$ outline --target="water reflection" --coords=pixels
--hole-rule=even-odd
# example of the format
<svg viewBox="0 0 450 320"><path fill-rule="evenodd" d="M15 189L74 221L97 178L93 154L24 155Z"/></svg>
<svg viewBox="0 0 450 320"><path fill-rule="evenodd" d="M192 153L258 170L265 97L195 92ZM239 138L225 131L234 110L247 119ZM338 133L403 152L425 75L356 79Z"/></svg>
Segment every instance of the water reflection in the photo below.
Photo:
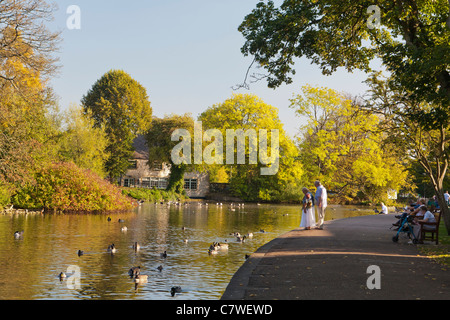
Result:
<svg viewBox="0 0 450 320"><path fill-rule="evenodd" d="M133 212L111 216L110 222L107 215L10 215L0 216L0 299L219 299L232 276L245 260L245 256L279 235L297 227L300 222L299 207L282 205L247 205L243 208L211 205L168 206L164 205L144 204ZM332 207L327 210L327 220L372 213L371 209ZM148 275L148 282L136 285L127 272L133 266L141 266L141 274ZM215 241L229 243L229 249L220 251L215 255L208 255L208 247ZM70 271L62 281L58 277L61 272L66 272L69 266L76 266L79 271L79 285L71 286L78 275ZM245 234L253 232L254 236L243 243L237 241L234 232ZM174 286L182 286L183 292L171 298L169 289ZM21 239L15 239L13 235L16 230L25 230ZM108 245L114 244L118 251L113 254L107 251ZM132 247L135 241L140 244L140 250L136 252ZM167 258L162 258L159 253L167 251ZM83 250L84 254L78 257L77 250ZM127 230L121 231L125 225Z"/></svg>

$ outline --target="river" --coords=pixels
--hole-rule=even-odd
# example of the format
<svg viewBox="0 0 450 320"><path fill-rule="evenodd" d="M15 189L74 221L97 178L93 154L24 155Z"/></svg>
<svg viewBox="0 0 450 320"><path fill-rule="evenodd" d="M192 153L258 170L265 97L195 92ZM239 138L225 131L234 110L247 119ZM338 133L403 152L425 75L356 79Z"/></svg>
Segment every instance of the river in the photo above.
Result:
<svg viewBox="0 0 450 320"><path fill-rule="evenodd" d="M237 206L193 203L188 205L144 204L130 213L110 215L95 214L75 215L47 214L9 214L0 216L0 299L148 299L173 299L196 300L219 299L233 275L245 260L245 255L250 254L266 243L280 235L299 226L300 220L299 206L289 205L247 204L242 207ZM329 206L326 213L326 220L373 214L373 209L345 206ZM136 285L127 273L132 266L141 266L141 274L148 275L148 282ZM215 255L208 255L208 247L215 241L229 244L229 250L221 250ZM254 237L239 243L233 233L238 232L243 235L252 232ZM173 286L181 286L182 292L172 297L169 290ZM112 243L118 249L113 255L106 249ZM22 230L24 234L16 240L13 232ZM136 252L132 247L134 242L139 242L140 250ZM61 280L58 276L62 271L69 276ZM167 252L166 259L160 256L163 251ZM78 250L85 253L79 257Z"/></svg>

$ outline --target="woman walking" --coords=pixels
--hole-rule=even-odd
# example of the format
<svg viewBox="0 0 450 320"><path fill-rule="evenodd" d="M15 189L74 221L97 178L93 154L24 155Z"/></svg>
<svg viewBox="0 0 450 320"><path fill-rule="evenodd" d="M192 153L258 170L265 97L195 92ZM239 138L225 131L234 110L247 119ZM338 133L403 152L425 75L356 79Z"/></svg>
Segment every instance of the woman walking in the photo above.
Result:
<svg viewBox="0 0 450 320"><path fill-rule="evenodd" d="M302 215L300 227L302 227L306 229L304 230L309 230L316 225L315 219L314 208L314 202L312 193L306 188L303 188L302 190L304 194L304 197L302 201Z"/></svg>

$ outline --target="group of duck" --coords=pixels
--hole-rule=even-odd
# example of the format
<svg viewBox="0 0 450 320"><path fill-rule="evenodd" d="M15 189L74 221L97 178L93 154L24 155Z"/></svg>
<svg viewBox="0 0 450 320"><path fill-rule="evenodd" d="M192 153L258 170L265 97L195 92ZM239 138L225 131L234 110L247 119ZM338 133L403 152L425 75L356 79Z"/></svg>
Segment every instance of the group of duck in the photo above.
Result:
<svg viewBox="0 0 450 320"><path fill-rule="evenodd" d="M141 274L141 267L139 266L129 268L128 274L133 280L135 284L135 291L139 285L148 282L149 275ZM215 255L221 251L225 251L229 249L229 245L226 239L222 243L218 242L213 242L210 246L208 250L208 255ZM242 243L249 239L253 239L253 235L252 231L242 236L239 232L234 232L229 234L236 237L236 241ZM107 246L106 251L111 254L114 254L118 251L114 243ZM173 286L170 291L172 298L175 294L183 292L180 286ZM24 231L17 231L13 234L15 239L22 239ZM137 253L141 247L137 241L132 244L132 249ZM59 275L59 279L62 281L68 276L62 271ZM165 252L160 253L160 258L164 259L167 258L167 251L163 251ZM84 255L84 250L78 250L76 255L80 256ZM160 265L156 268L161 272L163 269L162 265ZM122 219L118 219L119 224L125 221ZM126 227L122 227L121 230L126 232ZM111 221L110 216L106 220ZM250 255L246 255L245 258L247 259ZM185 231L185 226L181 228ZM264 230L260 230L260 232L264 233ZM184 242L187 243L187 238Z"/></svg>
<svg viewBox="0 0 450 320"><path fill-rule="evenodd" d="M135 284L135 290L137 290L138 285L141 284L147 283L149 276L141 273L141 267L139 266L129 268L128 274L133 280ZM177 293L181 293L182 291L181 286L173 286L170 291L172 298ZM113 244L108 247L107 251L111 253L115 253L116 248ZM62 281L68 276L63 272L61 272L58 277ZM132 247L137 251L140 247L136 241ZM167 252L165 251L159 255L162 258L167 258ZM161 272L163 269L162 264L156 268ZM78 252L79 257L81 252Z"/></svg>
<svg viewBox="0 0 450 320"><path fill-rule="evenodd" d="M139 266L129 268L128 274L133 280L135 284L135 290L137 290L139 284L143 284L148 282L149 275L141 274L141 267ZM111 254L114 254L118 251L114 243L107 246L106 251ZM170 291L172 298L175 294L183 292L180 286L173 286ZM134 242L131 247L135 252L139 251L141 247L138 242ZM23 231L21 232L16 231L14 235L16 239L20 238L23 234ZM63 272L61 272L58 277L62 281L68 276ZM163 251L165 252L160 253L160 258L165 259L167 258L167 251ZM78 249L77 255L80 256L84 255L84 251ZM156 269L161 272L163 270L163 266L159 265ZM119 219L118 222L124 222L124 219ZM107 221L111 221L111 217L108 217ZM123 227L121 230L123 231Z"/></svg>
<svg viewBox="0 0 450 320"><path fill-rule="evenodd" d="M213 255L217 254L221 251L227 250L229 249L229 245L227 239L225 239L223 243L217 242L213 242L210 246L208 250L208 255ZM244 243L247 239L251 239L253 238L253 234L254 233L250 232L245 235L242 235L238 232L232 232L234 233L230 233L230 235L235 236L237 242ZM265 232L264 230L260 230L260 232ZM246 260L248 257L248 255L246 255Z"/></svg>
<svg viewBox="0 0 450 320"><path fill-rule="evenodd" d="M148 282L148 275L140 274L141 268L142 267L138 266L137 267L133 267L129 269L128 273L130 277L130 278L134 278L135 287L135 291L136 290L139 284L146 283ZM173 286L170 291L172 298L177 293L181 293L182 291L181 287L179 286ZM159 271L163 270L161 264L158 268ZM167 254L165 250L164 255L164 257L167 257ZM163 254L161 254L161 257L163 257Z"/></svg>

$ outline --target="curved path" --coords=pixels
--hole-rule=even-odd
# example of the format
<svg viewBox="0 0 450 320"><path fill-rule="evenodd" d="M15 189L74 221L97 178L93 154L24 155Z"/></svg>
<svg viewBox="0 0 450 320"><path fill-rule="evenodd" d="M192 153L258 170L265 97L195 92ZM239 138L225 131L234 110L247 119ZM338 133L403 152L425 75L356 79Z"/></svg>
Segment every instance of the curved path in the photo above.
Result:
<svg viewBox="0 0 450 320"><path fill-rule="evenodd" d="M305 299L450 299L450 270L419 254L415 245L408 244L408 239L401 236L399 242L395 243L391 240L395 232L388 229L396 220L392 214L388 215L375 215L343 219L325 222L324 230L307 230L295 229L277 238L258 249L234 275L222 297L223 300L256 300L277 299L282 300Z"/></svg>

